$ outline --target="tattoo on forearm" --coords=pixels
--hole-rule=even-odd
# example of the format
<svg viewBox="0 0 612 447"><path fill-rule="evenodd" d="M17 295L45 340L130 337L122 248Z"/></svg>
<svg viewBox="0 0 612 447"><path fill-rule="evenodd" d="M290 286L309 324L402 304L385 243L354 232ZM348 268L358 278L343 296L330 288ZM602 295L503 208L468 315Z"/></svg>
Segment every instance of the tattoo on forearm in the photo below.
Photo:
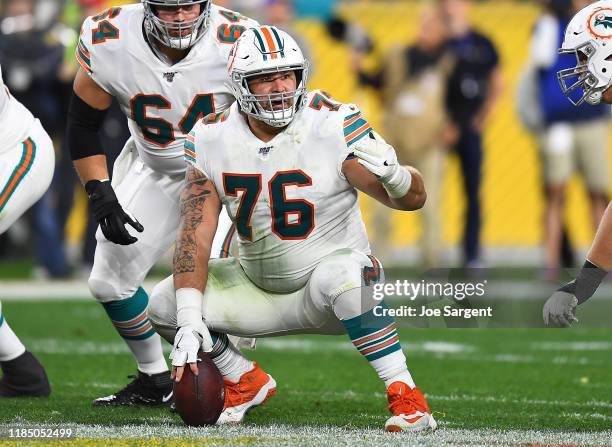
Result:
<svg viewBox="0 0 612 447"><path fill-rule="evenodd" d="M193 167L189 166L187 169L185 185L180 197L180 220L179 231L174 254L174 274L195 272L196 268L196 261L198 249L195 233L199 225L203 223L203 215L204 205L207 197L212 192L204 187L208 179L204 174Z"/></svg>

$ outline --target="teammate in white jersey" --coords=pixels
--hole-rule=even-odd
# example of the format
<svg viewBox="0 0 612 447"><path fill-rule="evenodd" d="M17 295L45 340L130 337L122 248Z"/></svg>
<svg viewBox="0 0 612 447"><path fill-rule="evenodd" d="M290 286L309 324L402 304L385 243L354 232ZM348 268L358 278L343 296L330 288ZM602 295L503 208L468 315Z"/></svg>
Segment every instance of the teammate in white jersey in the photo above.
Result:
<svg viewBox="0 0 612 447"><path fill-rule="evenodd" d="M75 81L69 116L67 137L75 166L88 193L93 212L100 225L94 264L89 280L90 291L103 305L113 324L129 346L138 363L138 377L118 393L93 401L97 405L154 405L166 403L171 397L172 384L159 339L146 315L148 296L141 285L148 271L174 241L178 224L179 195L184 179L183 145L185 137L197 121L208 114L226 109L234 99L226 85L226 62L231 46L242 32L257 23L239 14L213 5L209 0L144 0L139 4L111 8L96 16L87 18L83 25L76 53L80 66ZM105 158L97 132L114 96L128 119L131 136L114 166L111 184ZM214 244L214 258L229 248L231 222L226 215ZM141 234L129 234L126 224Z"/></svg>
<svg viewBox="0 0 612 447"><path fill-rule="evenodd" d="M15 221L43 195L50 185L54 173L55 156L52 141L40 123L27 108L13 98L4 84L0 70L0 233L4 233ZM5 320L0 301L0 364L3 374L0 384L0 397L31 396L49 396L50 388L44 368L24 346Z"/></svg>
<svg viewBox="0 0 612 447"><path fill-rule="evenodd" d="M372 256L358 203L358 189L393 209L414 210L422 207L426 198L423 181L417 170L399 166L394 149L373 131L356 106L337 102L321 91L306 92L308 65L295 41L286 33L274 27L262 26L246 31L234 46L227 66L237 102L226 112L209 116L195 126L184 146L188 163L185 188L181 194L181 225L177 241L173 275L155 287L150 304L150 318L160 334L175 344L171 356L175 380L180 382L186 362L197 373L195 362L199 347L212 354L226 382L226 405L218 423L240 422L248 409L259 404L276 391L274 379L230 347L219 333L250 337L273 336L296 333L347 334L359 352L364 355L386 385L391 416L385 424L388 431L436 429L436 425L424 397L408 371L393 320L386 313L384 303L373 298L373 286L384 280L380 262ZM239 233L239 258L208 260L221 207L225 205Z"/></svg>

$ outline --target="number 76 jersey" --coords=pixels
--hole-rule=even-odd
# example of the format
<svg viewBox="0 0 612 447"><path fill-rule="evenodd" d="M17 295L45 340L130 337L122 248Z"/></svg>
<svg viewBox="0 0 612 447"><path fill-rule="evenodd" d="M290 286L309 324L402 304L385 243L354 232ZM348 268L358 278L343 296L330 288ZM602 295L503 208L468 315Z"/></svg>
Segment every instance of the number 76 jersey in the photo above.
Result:
<svg viewBox="0 0 612 447"><path fill-rule="evenodd" d="M227 76L226 63L233 43L245 29L257 26L256 22L237 13L212 5L209 23L205 36L196 43L184 59L173 65L169 65L158 58L148 43L143 30L144 13L143 5L139 3L120 7L113 7L98 15L85 19L76 51L77 61L99 86L117 99L128 120L129 127L141 160L154 170L171 175L184 172L183 147L185 137L197 121L206 115L227 109L234 99L225 84Z"/></svg>
<svg viewBox="0 0 612 447"><path fill-rule="evenodd" d="M294 291L306 284L311 272L324 257L340 249L356 249L366 254L370 253L368 241L358 202L358 193L342 174L342 164L350 154L353 143L368 135L371 130L355 106L336 103L319 91L308 93L306 105L298 112L289 126L266 144L254 136L235 102L227 112L208 116L195 126L185 144L185 158L212 181L231 218L236 224L239 237L239 261L247 276L260 288L274 292L285 293Z"/></svg>

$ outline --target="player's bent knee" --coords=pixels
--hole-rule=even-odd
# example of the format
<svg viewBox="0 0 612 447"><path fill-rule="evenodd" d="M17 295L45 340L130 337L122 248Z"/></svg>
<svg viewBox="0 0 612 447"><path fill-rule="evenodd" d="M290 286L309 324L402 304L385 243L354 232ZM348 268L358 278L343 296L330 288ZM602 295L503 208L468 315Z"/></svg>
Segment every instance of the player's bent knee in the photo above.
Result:
<svg viewBox="0 0 612 447"><path fill-rule="evenodd" d="M101 303L105 303L118 300L119 299L119 291L118 289L111 280L90 276L88 282L89 289L92 295Z"/></svg>
<svg viewBox="0 0 612 447"><path fill-rule="evenodd" d="M154 288L149 299L148 316L155 329L163 338L172 343L176 332L176 301L172 275L158 283Z"/></svg>
<svg viewBox="0 0 612 447"><path fill-rule="evenodd" d="M138 290L141 285L141 278L130 278L129 280L118 271L111 270L107 265L103 267L94 262L94 265L88 280L88 284L91 294L101 303L123 300L131 298Z"/></svg>
<svg viewBox="0 0 612 447"><path fill-rule="evenodd" d="M324 300L326 306L333 305L333 302L338 296L347 291L360 288L365 285L369 285L370 280L374 282L378 282L382 274L382 269L375 259L357 250L349 249L343 249L323 258L312 273L310 284L310 290L313 297L317 296ZM372 274L368 275L371 269Z"/></svg>

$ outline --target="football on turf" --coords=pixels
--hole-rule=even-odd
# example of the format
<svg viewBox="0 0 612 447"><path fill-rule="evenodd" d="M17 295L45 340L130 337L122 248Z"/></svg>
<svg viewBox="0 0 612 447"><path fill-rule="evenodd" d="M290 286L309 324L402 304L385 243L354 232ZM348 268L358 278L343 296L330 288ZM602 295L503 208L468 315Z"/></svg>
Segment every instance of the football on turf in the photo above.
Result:
<svg viewBox="0 0 612 447"><path fill-rule="evenodd" d="M225 388L222 375L208 355L200 351L198 355L198 376L194 375L188 365L186 365L180 382L174 382L174 395L176 410L186 424L192 426L214 425L223 410L225 395Z"/></svg>

